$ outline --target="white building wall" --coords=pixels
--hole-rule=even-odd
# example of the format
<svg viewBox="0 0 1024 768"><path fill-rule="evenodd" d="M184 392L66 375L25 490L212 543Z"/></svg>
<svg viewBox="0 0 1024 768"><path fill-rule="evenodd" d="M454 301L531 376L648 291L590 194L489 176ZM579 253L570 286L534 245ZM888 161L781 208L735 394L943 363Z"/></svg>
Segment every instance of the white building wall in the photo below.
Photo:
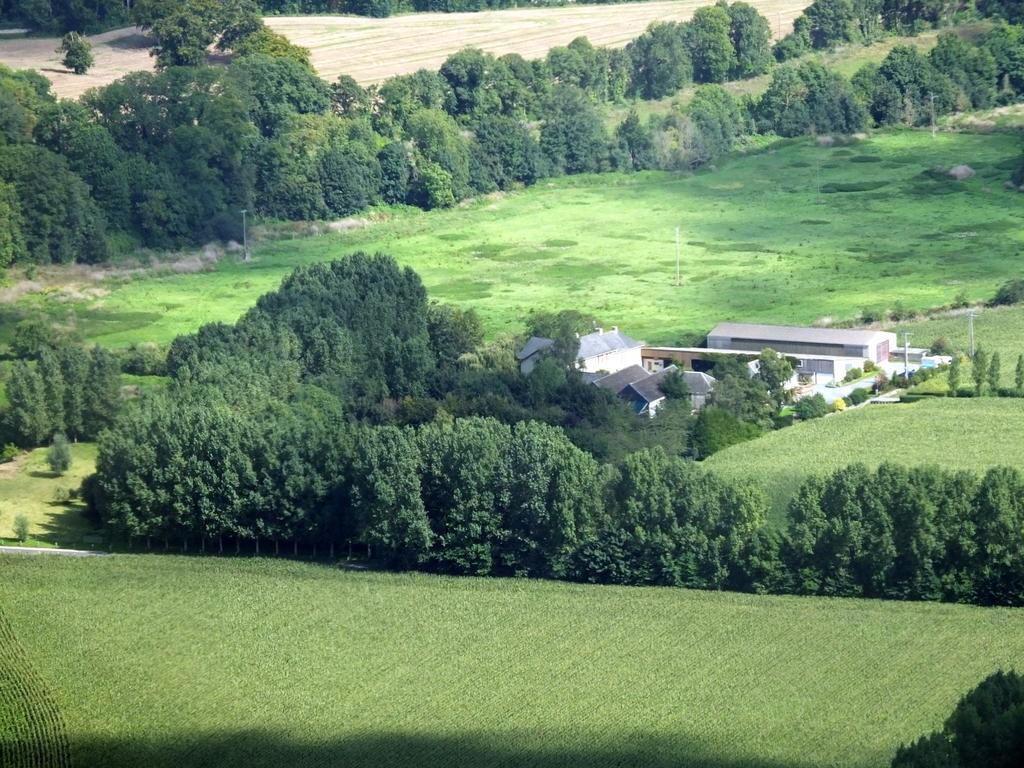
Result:
<svg viewBox="0 0 1024 768"><path fill-rule="evenodd" d="M630 349L618 350L582 360L580 368L583 372L590 373L606 372L610 374L617 372L633 365L642 366L641 346Z"/></svg>

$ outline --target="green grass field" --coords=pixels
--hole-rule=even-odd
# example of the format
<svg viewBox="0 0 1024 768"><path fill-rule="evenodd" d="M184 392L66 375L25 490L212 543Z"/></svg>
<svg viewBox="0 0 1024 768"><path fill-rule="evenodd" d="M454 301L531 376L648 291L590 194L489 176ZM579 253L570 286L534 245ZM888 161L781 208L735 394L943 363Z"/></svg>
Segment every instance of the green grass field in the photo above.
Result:
<svg viewBox="0 0 1024 768"><path fill-rule="evenodd" d="M18 313L42 306L64 321L70 304L86 337L113 346L140 341L168 342L176 335L213 320L232 322L296 265L339 257L356 249L389 251L421 274L433 298L478 308L491 335L519 331L529 310L576 308L649 342L670 343L697 338L720 320L740 320L809 323L827 318L852 319L864 308L929 307L949 303L962 290L972 299L988 298L1000 282L1021 272L1024 214L1020 196L1002 186L1020 153L1020 138L1009 134L930 134L910 131L881 134L850 146L821 147L808 140L780 143L772 149L731 160L720 169L691 176L654 173L563 178L521 192L479 200L449 211L393 213L391 219L356 231L262 243L252 263L225 260L212 272L122 278L102 286L110 293L98 299L75 301L58 291L21 298ZM963 183L921 174L964 162L978 174ZM674 229L682 227L682 287L674 286Z"/></svg>
<svg viewBox="0 0 1024 768"><path fill-rule="evenodd" d="M96 444L83 443L72 445L73 466L62 476L53 475L46 463L46 448L41 448L30 452L7 464L0 464L0 544L14 544L13 522L18 514L26 514L30 523L30 539L27 543L33 546L84 546L83 538L95 533L82 515L83 505L77 500L69 498L71 492L78 489L83 479L95 470Z"/></svg>
<svg viewBox="0 0 1024 768"><path fill-rule="evenodd" d="M946 605L716 594L673 589L595 587L544 582L357 573L288 561L127 556L81 560L1 556L0 603L18 641L60 710L75 765L96 768L146 765L150 768L324 766L391 768L621 766L696 768L884 768L898 744L940 726L959 696L995 669L1024 666L1024 611Z"/></svg>
<svg viewBox="0 0 1024 768"><path fill-rule="evenodd" d="M1024 352L1024 306L1013 307L975 308L977 315L974 322L976 347L990 353L999 352L1001 361L1001 379L1003 386L1013 386L1016 362L1019 355ZM968 319L962 310L956 312L905 323L894 324L891 329L897 332L902 343L904 331L911 332L910 346L928 347L940 338L945 338L958 350L966 353L969 348L969 330ZM961 386L968 386L970 382L970 369L965 367L962 377Z"/></svg>
<svg viewBox="0 0 1024 768"><path fill-rule="evenodd" d="M812 473L823 474L856 461L874 467L885 461L914 465L932 464L951 469L969 469L979 473L994 465L1010 465L1024 469L1024 403L1018 399L958 399L938 398L913 404L865 406L770 433L758 439L726 449L704 461L706 467L725 477L760 482L769 494L775 523L783 524L787 505L802 481Z"/></svg>

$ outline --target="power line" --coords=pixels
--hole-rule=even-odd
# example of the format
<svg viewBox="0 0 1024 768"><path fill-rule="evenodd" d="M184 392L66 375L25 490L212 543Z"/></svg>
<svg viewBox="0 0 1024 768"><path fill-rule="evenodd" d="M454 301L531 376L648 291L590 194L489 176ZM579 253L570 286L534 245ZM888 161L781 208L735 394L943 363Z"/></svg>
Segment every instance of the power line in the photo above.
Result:
<svg viewBox="0 0 1024 768"><path fill-rule="evenodd" d="M675 241L676 263L676 285L677 287L681 285L680 267L680 228L678 225L675 229Z"/></svg>
<svg viewBox="0 0 1024 768"><path fill-rule="evenodd" d="M969 328L969 357L973 359L975 354L975 341L974 320L977 315L975 310L971 309L967 313Z"/></svg>
<svg viewBox="0 0 1024 768"><path fill-rule="evenodd" d="M904 360L905 364L904 373L904 379L909 385L909 338L913 335L908 332L904 332Z"/></svg>

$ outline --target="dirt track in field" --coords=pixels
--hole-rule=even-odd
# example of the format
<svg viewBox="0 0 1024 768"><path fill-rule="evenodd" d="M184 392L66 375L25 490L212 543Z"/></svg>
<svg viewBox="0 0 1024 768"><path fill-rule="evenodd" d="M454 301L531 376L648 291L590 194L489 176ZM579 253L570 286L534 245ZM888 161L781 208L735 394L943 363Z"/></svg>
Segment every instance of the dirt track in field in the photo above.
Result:
<svg viewBox="0 0 1024 768"><path fill-rule="evenodd" d="M348 16L267 17L267 24L293 41L310 49L317 72L330 81L345 72L364 85L423 68L436 69L453 52L471 45L497 55L516 52L529 59L543 56L550 48L566 44L582 34L596 45L623 47L654 21L686 21L697 8L712 4L711 0L676 0L672 2L649 2L443 14L412 14L384 19ZM53 84L53 91L61 97L76 98L90 88L105 85L130 72L153 69L147 38L134 28L126 28L91 37L96 64L86 75L77 76L64 69L56 52L59 41L54 38L0 38L0 63L19 69L39 69ZM775 37L788 32L809 0L750 0L770 21Z"/></svg>

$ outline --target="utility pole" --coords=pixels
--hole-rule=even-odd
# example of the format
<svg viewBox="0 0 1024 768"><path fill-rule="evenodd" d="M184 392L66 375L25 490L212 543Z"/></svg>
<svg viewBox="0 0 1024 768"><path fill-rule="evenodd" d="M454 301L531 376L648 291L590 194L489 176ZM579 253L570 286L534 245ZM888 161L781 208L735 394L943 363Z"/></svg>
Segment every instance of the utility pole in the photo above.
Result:
<svg viewBox="0 0 1024 768"><path fill-rule="evenodd" d="M912 334L908 332L904 332L904 360L905 364L904 375L905 382L909 384L909 339Z"/></svg>
<svg viewBox="0 0 1024 768"><path fill-rule="evenodd" d="M247 209L242 209L241 212L243 219L243 255L244 261L248 262L250 257L248 245L247 232Z"/></svg>
<svg viewBox="0 0 1024 768"><path fill-rule="evenodd" d="M975 344L974 321L976 314L978 314L972 309L968 311L967 315L969 326L969 357L973 360L975 353Z"/></svg>
<svg viewBox="0 0 1024 768"><path fill-rule="evenodd" d="M680 228L678 225L675 229L675 242L676 264L676 285L677 287L681 285L680 269Z"/></svg>
<svg viewBox="0 0 1024 768"><path fill-rule="evenodd" d="M929 95L931 107L931 129L932 137L934 140L936 133L935 106L935 99L936 97L934 93L930 93Z"/></svg>

